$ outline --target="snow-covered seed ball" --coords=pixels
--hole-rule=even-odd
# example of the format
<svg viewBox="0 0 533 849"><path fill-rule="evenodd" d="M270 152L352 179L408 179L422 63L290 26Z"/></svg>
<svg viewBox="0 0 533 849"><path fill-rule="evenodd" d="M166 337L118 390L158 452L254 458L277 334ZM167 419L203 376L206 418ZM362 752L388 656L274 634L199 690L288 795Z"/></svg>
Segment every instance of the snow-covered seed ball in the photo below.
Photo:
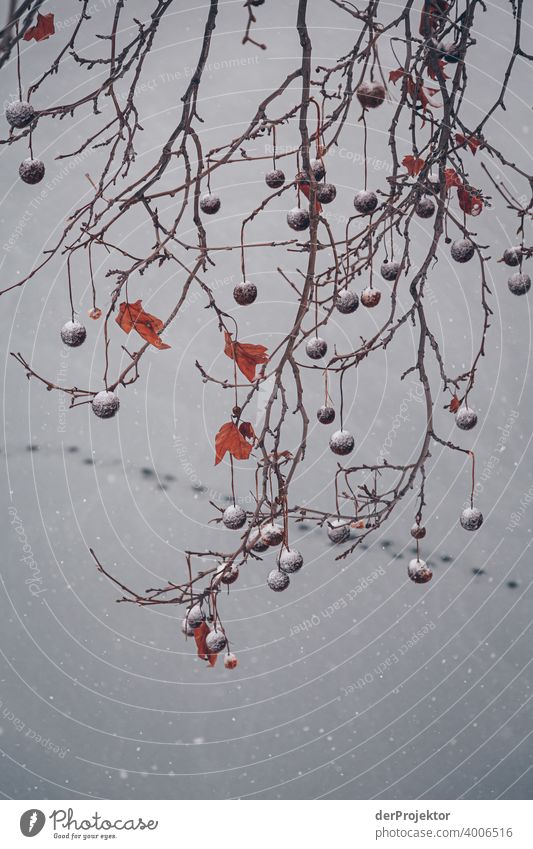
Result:
<svg viewBox="0 0 533 849"><path fill-rule="evenodd" d="M92 409L96 416L106 419L109 418L114 417L120 406L120 402L118 397L115 393L108 391L101 391L95 395L91 403Z"/></svg>
<svg viewBox="0 0 533 849"><path fill-rule="evenodd" d="M465 508L460 515L460 525L466 530L471 531L479 529L483 522L483 514L476 508Z"/></svg>
<svg viewBox="0 0 533 849"><path fill-rule="evenodd" d="M291 574L299 571L303 564L303 557L298 550L290 548L285 548L279 553L278 562L279 568L285 572Z"/></svg>
<svg viewBox="0 0 533 849"><path fill-rule="evenodd" d="M347 540L350 536L350 523L348 520L340 519L335 519L327 522L327 531L328 537L333 544L341 544Z"/></svg>
<svg viewBox="0 0 533 849"><path fill-rule="evenodd" d="M334 421L335 417L335 409L330 406L324 405L318 409L317 413L317 417L318 421L322 424L330 424Z"/></svg>
<svg viewBox="0 0 533 849"><path fill-rule="evenodd" d="M191 607L187 613L186 620L190 628L194 630L199 627L203 623L205 618L202 610L200 605L197 604Z"/></svg>
<svg viewBox="0 0 533 849"><path fill-rule="evenodd" d="M282 542L284 533L283 527L275 523L268 523L261 528L261 539L269 546L274 546L278 545Z"/></svg>
<svg viewBox="0 0 533 849"><path fill-rule="evenodd" d="M337 293L335 304L336 309L342 314L349 314L355 312L359 305L359 297L355 292L346 288Z"/></svg>
<svg viewBox="0 0 533 849"><path fill-rule="evenodd" d="M236 668L238 664L238 660L235 654L228 652L224 658L224 667L227 669L232 669Z"/></svg>
<svg viewBox="0 0 533 849"><path fill-rule="evenodd" d="M270 589L276 592L280 592L286 589L289 585L290 579L288 574L278 569L275 569L270 572L267 578L267 583Z"/></svg>
<svg viewBox="0 0 533 849"><path fill-rule="evenodd" d="M475 427L477 423L477 416L473 409L463 405L457 412L455 418L456 425L463 430L469 430Z"/></svg>
<svg viewBox="0 0 533 849"><path fill-rule="evenodd" d="M254 283L247 281L239 282L234 288L233 295L235 301L240 305L250 305L256 300L257 294L257 288Z"/></svg>
<svg viewBox="0 0 533 849"><path fill-rule="evenodd" d="M265 0L249 0L250 5L253 6L260 6L264 4Z"/></svg>
<svg viewBox="0 0 533 849"><path fill-rule="evenodd" d="M323 358L327 352L327 344L325 340L319 337L309 338L306 344L306 353L309 358L316 360Z"/></svg>
<svg viewBox="0 0 533 849"><path fill-rule="evenodd" d="M433 575L432 571L424 560L414 559L410 561L408 568L408 576L413 582L422 584L430 581Z"/></svg>
<svg viewBox="0 0 533 849"><path fill-rule="evenodd" d="M512 267L519 265L522 254L521 247L519 246L515 246L505 250L503 256L504 263Z"/></svg>
<svg viewBox="0 0 533 849"><path fill-rule="evenodd" d="M322 180L325 176L325 169L324 165L322 161L318 159L310 159L310 167L316 181L318 182Z"/></svg>
<svg viewBox="0 0 533 849"><path fill-rule="evenodd" d="M338 455L346 455L352 452L354 445L354 438L351 433L345 430L339 430L331 435L329 445L332 452Z"/></svg>
<svg viewBox="0 0 533 849"><path fill-rule="evenodd" d="M356 95L363 108L370 109L380 106L384 101L386 92L384 87L380 82L364 81L357 87Z"/></svg>
<svg viewBox="0 0 533 849"><path fill-rule="evenodd" d="M275 169L270 171L265 174L265 181L268 187L275 189L281 188L285 182L285 175L283 171L279 169Z"/></svg>
<svg viewBox="0 0 533 849"><path fill-rule="evenodd" d="M206 647L210 654L216 654L222 651L226 647L227 641L224 633L220 630L212 629L207 635L205 642Z"/></svg>
<svg viewBox="0 0 533 849"><path fill-rule="evenodd" d="M434 201L429 197L421 197L417 203L415 209L416 214L421 218L425 219L429 219L434 215L436 207Z"/></svg>
<svg viewBox="0 0 533 849"><path fill-rule="evenodd" d="M45 172L45 166L43 162L37 159L27 158L19 165L19 176L25 183L33 185L38 183L43 179Z"/></svg>
<svg viewBox="0 0 533 849"><path fill-rule="evenodd" d="M232 562L231 566L223 566L223 573L221 578L221 582L226 585L231 585L238 579L239 575L239 568L237 564L233 563Z"/></svg>
<svg viewBox="0 0 533 849"><path fill-rule="evenodd" d="M415 539L423 539L426 535L426 529L425 527L415 523L412 527L410 532L412 537Z"/></svg>
<svg viewBox="0 0 533 849"><path fill-rule="evenodd" d="M287 222L290 228L297 231L303 231L309 228L310 221L308 211L300 207L295 207L289 211L287 215Z"/></svg>
<svg viewBox="0 0 533 849"><path fill-rule="evenodd" d="M221 201L218 195L209 193L206 193L201 197L200 202L200 208L203 213L211 215L218 212L221 206Z"/></svg>
<svg viewBox="0 0 533 849"><path fill-rule="evenodd" d="M16 101L11 103L6 107L5 114L7 120L10 126L19 129L26 127L32 122L35 116L35 112L33 106L29 103L25 101Z"/></svg>
<svg viewBox="0 0 533 849"><path fill-rule="evenodd" d="M451 248L451 255L454 260L459 263L467 263L474 255L475 251L475 247L471 240L465 238L463 239L459 239L453 242Z"/></svg>
<svg viewBox="0 0 533 849"><path fill-rule="evenodd" d="M396 261L386 261L382 263L380 270L381 275L386 281L392 282L396 280L398 276L400 270L401 264Z"/></svg>
<svg viewBox="0 0 533 849"><path fill-rule="evenodd" d="M225 509L222 519L225 526L230 529L235 530L242 528L246 521L246 512L240 505L231 505Z"/></svg>
<svg viewBox="0 0 533 849"><path fill-rule="evenodd" d="M357 192L354 198L354 206L357 212L367 215L372 213L376 208L378 204L378 197L374 192L366 190L362 190Z"/></svg>
<svg viewBox="0 0 533 849"><path fill-rule="evenodd" d="M257 553L261 553L266 551L269 547L268 543L263 540L259 531L256 531L251 534L248 541L248 548L250 548Z"/></svg>
<svg viewBox="0 0 533 849"><path fill-rule="evenodd" d="M508 283L508 287L511 293L515 295L524 295L530 290L531 284L531 278L527 273L516 272L509 277Z"/></svg>
<svg viewBox="0 0 533 849"><path fill-rule="evenodd" d="M381 293L377 290L373 288L368 287L363 290L361 294L361 302L364 306L368 308L372 308L378 305L380 301L381 297Z"/></svg>
<svg viewBox="0 0 533 849"><path fill-rule="evenodd" d="M181 623L181 628L182 632L185 636L189 636L189 637L194 635L194 629L191 625L187 618L184 618Z"/></svg>
<svg viewBox="0 0 533 849"><path fill-rule="evenodd" d="M336 188L333 184L329 183L322 183L317 188L317 192L316 196L318 201L323 204L328 204L334 201L337 193Z"/></svg>
<svg viewBox="0 0 533 849"><path fill-rule="evenodd" d="M86 340L86 329L80 322L76 321L69 321L64 324L60 332L61 338L64 344L70 347L78 347Z"/></svg>

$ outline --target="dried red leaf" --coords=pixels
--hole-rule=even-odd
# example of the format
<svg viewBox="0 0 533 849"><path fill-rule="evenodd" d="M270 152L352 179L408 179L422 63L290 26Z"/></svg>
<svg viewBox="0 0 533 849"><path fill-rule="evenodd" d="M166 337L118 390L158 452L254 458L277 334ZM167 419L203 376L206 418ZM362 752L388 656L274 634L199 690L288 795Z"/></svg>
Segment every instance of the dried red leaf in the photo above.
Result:
<svg viewBox="0 0 533 849"><path fill-rule="evenodd" d="M120 304L116 321L124 332L130 333L132 329L136 330L142 338L160 350L170 348L170 345L166 344L160 339L159 334L164 329L164 323L156 317L146 312L142 308L142 301L139 300L133 303L124 302Z"/></svg>
<svg viewBox="0 0 533 849"><path fill-rule="evenodd" d="M198 628L194 629L194 638L196 643L198 656L200 659L208 661L210 666L212 667L216 664L217 658L217 654L209 653L207 648L206 639L210 629L205 622L203 622Z"/></svg>
<svg viewBox="0 0 533 849"><path fill-rule="evenodd" d="M297 174L296 181L297 185L307 199L308 201L310 197L310 184L306 177L302 174ZM317 213L320 213L322 211L322 207L319 201L315 199L315 208Z"/></svg>
<svg viewBox="0 0 533 849"><path fill-rule="evenodd" d="M455 140L457 144L461 147L468 147L474 156L475 155L482 142L475 136L471 136L467 137L462 134L458 133L455 136Z"/></svg>
<svg viewBox="0 0 533 849"><path fill-rule="evenodd" d="M406 155L402 161L402 165L405 166L410 176L417 176L425 165L425 160L420 158L415 157L412 155Z"/></svg>
<svg viewBox="0 0 533 849"><path fill-rule="evenodd" d="M389 72L389 81L393 82L394 84L405 75L405 73L404 69L400 68L397 69Z"/></svg>
<svg viewBox="0 0 533 849"><path fill-rule="evenodd" d="M253 427L250 422L242 422L239 426L239 430L242 435L247 439L252 441L256 439L256 435Z"/></svg>
<svg viewBox="0 0 533 849"><path fill-rule="evenodd" d="M235 459L240 460L248 459L252 449L253 445L247 441L245 437L233 422L227 422L221 426L215 438L215 449L216 453L215 462L215 466L220 462L228 451Z"/></svg>
<svg viewBox="0 0 533 849"><path fill-rule="evenodd" d="M457 190L459 205L462 211L473 216L479 215L483 209L483 199L476 189L462 185Z"/></svg>
<svg viewBox="0 0 533 849"><path fill-rule="evenodd" d="M449 409L451 413L456 413L459 408L461 403L458 397L454 393L454 395L451 400L448 409Z"/></svg>
<svg viewBox="0 0 533 849"><path fill-rule="evenodd" d="M236 362L238 368L251 383L256 379L256 366L267 363L268 361L267 349L262 345L258 345L246 343L240 343L233 340L228 332L225 330L225 343L224 352L228 357Z"/></svg>
<svg viewBox="0 0 533 849"><path fill-rule="evenodd" d="M444 59L438 59L438 65L442 75L443 79L450 79L449 75L445 72L446 64ZM429 77L434 80L437 80L437 75L432 65L428 65L428 69L427 67Z"/></svg>
<svg viewBox="0 0 533 849"><path fill-rule="evenodd" d="M415 83L411 77L407 80L407 90L412 99L415 100L415 94L418 101L420 101L423 111L431 111L430 107L435 108L439 108L441 105L431 100L430 96L437 93L439 89L429 88L424 86L419 83Z"/></svg>
<svg viewBox="0 0 533 849"><path fill-rule="evenodd" d="M45 40L55 33L54 20L54 13L48 13L44 15L37 13L37 21L35 25L27 30L24 35L24 40L29 41L33 39L38 42Z"/></svg>
<svg viewBox="0 0 533 849"><path fill-rule="evenodd" d="M445 174L446 188L448 189L452 187L458 187L462 186L462 182L459 176L455 170L451 168L445 170Z"/></svg>

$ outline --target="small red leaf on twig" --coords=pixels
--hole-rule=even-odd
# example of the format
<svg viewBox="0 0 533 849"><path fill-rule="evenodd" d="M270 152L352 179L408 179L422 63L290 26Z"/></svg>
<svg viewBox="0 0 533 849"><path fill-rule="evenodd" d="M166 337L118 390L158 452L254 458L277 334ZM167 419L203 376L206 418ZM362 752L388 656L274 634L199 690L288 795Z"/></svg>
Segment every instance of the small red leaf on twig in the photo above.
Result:
<svg viewBox="0 0 533 849"><path fill-rule="evenodd" d="M124 332L130 333L133 328L138 332L141 337L158 349L167 349L171 347L160 339L159 334L164 329L164 323L156 317L146 312L142 308L142 301L139 300L133 303L124 302L120 304L116 321Z"/></svg>
<svg viewBox="0 0 533 849"><path fill-rule="evenodd" d="M389 72L389 81L393 82L394 84L405 75L405 73L404 69L400 68L397 69Z"/></svg>
<svg viewBox="0 0 533 849"><path fill-rule="evenodd" d="M310 197L310 186L309 182L304 174L298 174L296 177L296 183L298 187L303 193L308 201ZM319 201L315 199L315 208L317 213L321 213L322 207Z"/></svg>
<svg viewBox="0 0 533 849"><path fill-rule="evenodd" d="M460 178L456 171L452 168L448 168L450 169L445 169L445 173L446 187L448 189L452 187L459 187L463 185Z"/></svg>
<svg viewBox="0 0 533 849"><path fill-rule="evenodd" d="M32 27L28 28L23 37L25 41L29 41L33 39L38 42L45 40L55 33L54 20L54 14L50 13L43 15L37 12L37 23Z"/></svg>
<svg viewBox="0 0 533 849"><path fill-rule="evenodd" d="M228 332L225 330L225 345L224 352L228 357L236 362L238 368L251 383L256 379L256 366L267 363L268 361L267 348L262 345L258 345L246 343L240 343L233 340Z"/></svg>
<svg viewBox="0 0 533 849"><path fill-rule="evenodd" d="M415 157L412 155L406 155L402 161L402 165L405 166L410 176L417 176L425 165L425 160L420 158Z"/></svg>
<svg viewBox="0 0 533 849"><path fill-rule="evenodd" d="M221 426L215 438L215 449L216 453L215 462L215 466L220 462L228 451L236 460L247 460L250 454L253 446L245 437L233 422L227 422Z"/></svg>
<svg viewBox="0 0 533 849"><path fill-rule="evenodd" d="M208 661L210 666L215 666L217 659L217 654L209 653L206 642L206 638L209 633L209 628L205 622L203 622L198 628L194 629L194 638L196 643L198 656L200 659Z"/></svg>
<svg viewBox="0 0 533 849"><path fill-rule="evenodd" d="M459 147L464 147L468 146L473 155L475 155L482 142L475 136L471 136L467 137L462 134L458 133L455 136L455 140Z"/></svg>
<svg viewBox="0 0 533 849"><path fill-rule="evenodd" d="M479 215L483 209L483 201L481 196L476 189L463 185L458 187L457 191L460 209L467 214L475 216Z"/></svg>
<svg viewBox="0 0 533 849"><path fill-rule="evenodd" d="M449 407L448 407L451 413L456 413L460 406L460 401L458 397L454 394L450 402Z"/></svg>
<svg viewBox="0 0 533 849"><path fill-rule="evenodd" d="M256 435L254 429L251 423L242 421L239 427L239 431L246 439L251 440L256 440Z"/></svg>

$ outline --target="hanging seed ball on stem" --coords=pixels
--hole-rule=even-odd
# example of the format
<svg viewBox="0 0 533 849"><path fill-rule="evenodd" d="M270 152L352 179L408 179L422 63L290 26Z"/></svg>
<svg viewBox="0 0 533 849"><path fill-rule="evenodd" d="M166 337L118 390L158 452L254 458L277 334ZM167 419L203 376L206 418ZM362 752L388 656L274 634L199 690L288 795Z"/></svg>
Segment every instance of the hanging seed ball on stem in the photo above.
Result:
<svg viewBox="0 0 533 849"><path fill-rule="evenodd" d="M433 575L432 571L424 560L420 559L412 559L408 566L408 576L413 582L421 584L430 581Z"/></svg>
<svg viewBox="0 0 533 849"><path fill-rule="evenodd" d="M11 127L19 129L27 127L33 120L35 116L35 112L33 106L26 101L15 101L7 105L5 112L5 117Z"/></svg>
<svg viewBox="0 0 533 849"><path fill-rule="evenodd" d="M240 505L231 505L224 510L222 520L226 528L234 530L242 528L246 521L246 512Z"/></svg>
<svg viewBox="0 0 533 849"><path fill-rule="evenodd" d="M221 582L226 585L230 585L234 583L238 579L239 575L239 568L237 564L233 563L228 568L227 566L223 567L223 573L221 578Z"/></svg>
<svg viewBox="0 0 533 849"><path fill-rule="evenodd" d="M380 269L381 276L387 281L392 282L396 280L400 271L401 263L392 260L383 262Z"/></svg>
<svg viewBox="0 0 533 849"><path fill-rule="evenodd" d="M269 547L268 543L263 540L259 531L253 531L250 535L248 540L247 547L258 553L261 553L267 551Z"/></svg>
<svg viewBox="0 0 533 849"><path fill-rule="evenodd" d="M323 358L327 352L327 344L325 340L319 337L313 337L306 342L306 353L309 358L316 360Z"/></svg>
<svg viewBox="0 0 533 849"><path fill-rule="evenodd" d="M338 292L335 301L335 308L342 314L350 314L356 311L359 305L359 297L355 292L346 288Z"/></svg>
<svg viewBox="0 0 533 849"><path fill-rule="evenodd" d="M349 454L353 451L354 445L354 438L351 433L345 430L339 430L332 434L329 444L331 451L336 454L344 456Z"/></svg>
<svg viewBox="0 0 533 849"><path fill-rule="evenodd" d="M335 409L330 406L324 405L318 409L317 413L317 417L318 421L322 424L330 424L334 421L335 417Z"/></svg>
<svg viewBox="0 0 533 849"><path fill-rule="evenodd" d="M224 667L227 669L232 669L236 668L238 664L238 660L235 654L231 652L227 652L224 659Z"/></svg>
<svg viewBox="0 0 533 849"><path fill-rule="evenodd" d="M300 570L303 565L303 557L298 550L290 548L283 548L278 557L278 566L283 571L290 574L294 573Z"/></svg>
<svg viewBox="0 0 533 849"><path fill-rule="evenodd" d="M78 347L86 340L86 328L78 321L75 320L66 322L61 329L60 334L62 340L64 344L70 347Z"/></svg>
<svg viewBox="0 0 533 849"><path fill-rule="evenodd" d="M310 221L308 211L300 207L295 207L289 211L287 215L287 222L290 228L296 231L303 231L309 228Z"/></svg>
<svg viewBox="0 0 533 849"><path fill-rule="evenodd" d="M429 197L426 196L419 199L416 205L415 210L416 213L420 218L427 219L431 218L434 215L436 208L434 201Z"/></svg>
<svg viewBox="0 0 533 849"><path fill-rule="evenodd" d="M265 181L267 186L273 189L278 189L282 187L285 182L285 175L283 171L279 169L273 169L265 174Z"/></svg>
<svg viewBox="0 0 533 849"><path fill-rule="evenodd" d="M531 278L527 273L516 272L509 277L508 282L508 287L511 293L515 295L524 295L530 290L531 284Z"/></svg>
<svg viewBox="0 0 533 849"><path fill-rule="evenodd" d="M210 193L206 193L201 197L200 202L200 208L202 212L209 215L216 214L219 210L221 206L221 201L219 196L215 194Z"/></svg>
<svg viewBox="0 0 533 849"><path fill-rule="evenodd" d="M206 638L205 643L207 649L210 654L217 654L225 648L227 643L226 637L222 631L215 628L209 632Z"/></svg>
<svg viewBox="0 0 533 849"><path fill-rule="evenodd" d="M378 204L378 198L374 191L362 190L357 192L354 198L354 206L357 212L361 214L368 215L374 212Z"/></svg>
<svg viewBox="0 0 533 849"><path fill-rule="evenodd" d="M257 294L257 288L254 283L248 281L244 281L239 283L234 287L233 294L234 299L238 304L243 306L252 304L256 300Z"/></svg>
<svg viewBox="0 0 533 849"><path fill-rule="evenodd" d="M381 292L373 288L368 287L363 290L361 294L361 302L364 306L368 308L372 308L378 305L380 301L381 297Z"/></svg>
<svg viewBox="0 0 533 849"><path fill-rule="evenodd" d="M19 176L25 183L33 185L38 183L43 179L45 172L45 166L42 161L37 159L27 158L19 165Z"/></svg>
<svg viewBox="0 0 533 849"><path fill-rule="evenodd" d="M462 239L459 239L453 242L451 248L451 255L454 260L459 263L467 263L474 255L475 251L475 247L471 240L466 238Z"/></svg>
<svg viewBox="0 0 533 849"><path fill-rule="evenodd" d="M261 540L269 546L277 546L282 542L284 534L283 527L275 523L268 523L261 528Z"/></svg>
<svg viewBox="0 0 533 849"><path fill-rule="evenodd" d="M201 606L197 604L192 607L188 610L186 617L186 621L191 629L195 629L201 626L205 619Z"/></svg>
<svg viewBox="0 0 533 849"><path fill-rule="evenodd" d="M285 572L278 569L274 569L269 574L267 578L267 583L270 589L276 592L280 592L286 589L290 583L289 575Z"/></svg>
<svg viewBox="0 0 533 849"><path fill-rule="evenodd" d="M184 618L181 623L181 627L182 633L186 636L190 637L194 636L194 629L191 625L187 618Z"/></svg>
<svg viewBox="0 0 533 849"><path fill-rule="evenodd" d="M318 201L323 204L328 204L334 201L336 196L337 191L335 186L331 183L323 183L318 186L316 196Z"/></svg>
<svg viewBox="0 0 533 849"><path fill-rule="evenodd" d="M350 523L348 520L340 519L335 519L327 522L327 533L330 541L335 544L341 544L347 540L350 536Z"/></svg>
<svg viewBox="0 0 533 849"><path fill-rule="evenodd" d="M364 109L371 109L376 108L384 102L386 92L384 87L380 82L364 81L357 87L356 95L360 103Z"/></svg>
<svg viewBox="0 0 533 849"><path fill-rule="evenodd" d="M473 409L463 405L457 412L455 418L456 425L462 430L471 430L477 423L477 416Z"/></svg>
<svg viewBox="0 0 533 849"><path fill-rule="evenodd" d="M513 267L518 266L520 262L522 254L521 246L515 246L505 249L503 256L503 260L506 265Z"/></svg>
<svg viewBox="0 0 533 849"><path fill-rule="evenodd" d="M92 409L97 417L106 419L114 417L120 406L120 402L118 397L115 393L108 391L101 391L95 395L91 403Z"/></svg>
<svg viewBox="0 0 533 849"><path fill-rule="evenodd" d="M463 510L460 516L460 524L465 530L472 531L479 529L483 522L483 514L476 508L470 507Z"/></svg>
<svg viewBox="0 0 533 849"><path fill-rule="evenodd" d="M325 177L325 167L322 161L318 159L310 159L310 167L316 181L319 182Z"/></svg>
<svg viewBox="0 0 533 849"><path fill-rule="evenodd" d="M415 523L412 527L410 532L412 537L417 540L422 539L426 536L426 527L422 526L417 523Z"/></svg>

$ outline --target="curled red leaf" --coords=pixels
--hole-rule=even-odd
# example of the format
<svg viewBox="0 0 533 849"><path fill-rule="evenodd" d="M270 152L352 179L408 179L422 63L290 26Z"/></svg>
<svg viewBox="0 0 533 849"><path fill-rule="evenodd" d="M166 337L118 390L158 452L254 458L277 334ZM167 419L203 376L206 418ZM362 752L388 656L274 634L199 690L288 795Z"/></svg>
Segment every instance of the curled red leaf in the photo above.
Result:
<svg viewBox="0 0 533 849"><path fill-rule="evenodd" d="M228 357L236 362L238 368L251 383L256 379L256 366L267 363L268 359L267 348L262 345L258 345L246 343L240 343L233 340L228 332L225 330L225 345L224 352Z"/></svg>
<svg viewBox="0 0 533 849"><path fill-rule="evenodd" d="M235 459L240 460L248 459L253 447L236 425L232 422L227 422L221 426L215 438L215 465L221 462L228 451Z"/></svg>
<svg viewBox="0 0 533 849"><path fill-rule="evenodd" d="M483 199L477 190L467 186L463 185L458 188L457 193L460 207L462 211L473 216L479 215L483 209Z"/></svg>
<svg viewBox="0 0 533 849"><path fill-rule="evenodd" d="M133 303L124 302L120 304L116 321L124 332L129 334L132 329L136 330L142 338L155 347L161 350L170 348L170 345L166 344L160 339L159 334L164 329L164 323L158 318L146 312L142 308L142 301L139 300Z"/></svg>
<svg viewBox="0 0 533 849"><path fill-rule="evenodd" d="M208 661L210 666L212 667L216 664L217 658L217 654L209 653L206 642L207 635L209 634L209 628L205 622L203 622L198 628L194 629L194 638L196 642L198 657L203 660Z"/></svg>
<svg viewBox="0 0 533 849"><path fill-rule="evenodd" d="M29 27L24 36L24 41L29 41L33 39L38 42L45 40L55 33L54 18L54 13L48 13L44 15L37 13L37 22L33 27Z"/></svg>

